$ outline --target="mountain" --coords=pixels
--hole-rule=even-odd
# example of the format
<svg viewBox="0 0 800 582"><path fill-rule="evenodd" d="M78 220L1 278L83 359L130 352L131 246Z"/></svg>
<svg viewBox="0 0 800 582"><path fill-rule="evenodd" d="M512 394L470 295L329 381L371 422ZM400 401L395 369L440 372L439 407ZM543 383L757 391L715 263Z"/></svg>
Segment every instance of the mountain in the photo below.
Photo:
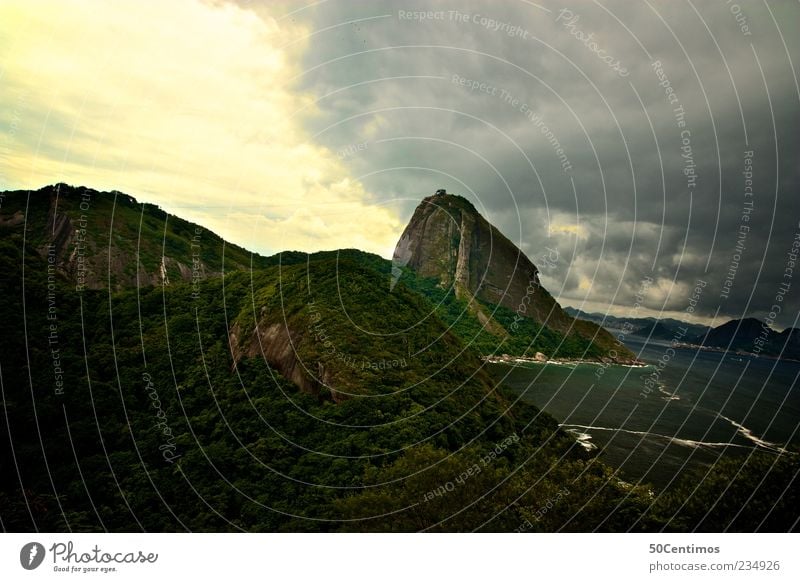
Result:
<svg viewBox="0 0 800 582"><path fill-rule="evenodd" d="M777 350L777 354L783 352L785 356L795 359L800 359L800 329L796 328L788 328L779 333L777 337L773 338L772 347L773 350Z"/></svg>
<svg viewBox="0 0 800 582"><path fill-rule="evenodd" d="M84 220L62 206L64 187L1 195L0 308L5 329L0 336L0 468L0 500L0 518L4 531L113 532L154 531L232 531L291 532L332 531L660 531L677 523L687 532L707 509L684 511L686 495L672 495L655 506L650 487L623 483L598 454L588 452L548 414L507 394L485 371L485 346L517 348L537 336L556 342L552 349L598 350L597 346L565 327L562 333L505 306L477 297L468 278L458 298L453 288L442 289L440 276L424 276L374 255L355 250L257 257L203 230L203 241L215 241L201 257L207 277L185 279L176 272L160 275L161 254L187 266L185 235L199 228L121 194L74 189L64 196L79 207L88 192L92 205ZM770 498L783 497L795 472L790 460L755 456L746 478ZM72 254L79 252L97 269L114 256L134 260L134 277L114 261L85 285L77 285ZM704 494L720 504L752 493L735 480L739 464L718 477L726 488ZM739 527L786 531L794 522L793 512L779 511L765 525L761 515ZM479 309L508 333L498 339L473 314ZM765 484L762 466L780 477ZM141 224L162 216L153 228ZM696 494L694 481L683 488Z"/></svg>
<svg viewBox="0 0 800 582"><path fill-rule="evenodd" d="M663 323L657 320L637 329L632 334L650 339L670 341L676 338L682 337L678 329Z"/></svg>
<svg viewBox="0 0 800 582"><path fill-rule="evenodd" d="M745 318L740 320L732 320L710 330L705 334L696 338L703 346L718 347L734 350L739 349L749 351L755 346L754 341L764 332L770 340L776 332L765 326L760 320L753 318Z"/></svg>
<svg viewBox="0 0 800 582"><path fill-rule="evenodd" d="M707 348L724 349L791 359L800 359L800 329L790 327L782 332L776 332L757 319L751 318L730 321L715 328L668 318L622 318L600 313L587 313L568 306L564 311L574 317L593 322L611 329L624 331L632 326L641 326L627 334L665 341L676 339L680 342L701 345ZM687 330L685 334L681 331L682 327Z"/></svg>
<svg viewBox="0 0 800 582"><path fill-rule="evenodd" d="M788 328L782 332L778 332L770 328L766 323L754 318L746 318L738 320L732 320L708 331L707 333L692 338L691 342L712 348L746 352L761 355L765 355L790 359L800 359L800 330L796 328Z"/></svg>
<svg viewBox="0 0 800 582"><path fill-rule="evenodd" d="M218 235L195 224L169 214L152 204L140 204L131 196L118 192L100 192L88 188L57 184L34 191L5 191L0 209L0 232L7 236L24 232L26 246L34 249L72 284L90 289L111 288L115 290L154 284L168 284L180 281L196 281L231 271L264 268L277 263L277 259L264 257L222 240ZM299 260L301 253L283 253L283 263Z"/></svg>
<svg viewBox="0 0 800 582"><path fill-rule="evenodd" d="M528 522L533 531L659 529L649 512L649 490L621 483L601 460L586 451L546 413L510 397L485 371L480 351L460 335L481 324L466 313L455 330L450 322L459 298L439 306L420 290L437 282L408 271L392 286L392 262L355 250L258 258L203 230L202 241L214 241L201 257L206 277L186 279L163 260L168 277L160 275L161 256L190 267L187 238L197 227L119 193L57 187L4 195L0 233L0 313L5 321L0 346L3 412L0 416L0 466L15 470L0 471L0 515L7 531L417 531L511 531ZM571 494L546 516L538 515L542 502L566 486ZM92 267L91 284L76 285L78 251ZM511 309L493 315L488 302L478 305L502 324ZM92 208L75 214L88 193ZM539 324L525 317L518 330Z"/></svg>
<svg viewBox="0 0 800 582"><path fill-rule="evenodd" d="M386 285L389 273L389 262L374 255L350 250L311 254L303 264L275 267L250 274L251 283L256 290L248 303L230 320L229 341L235 366L250 358L263 360L303 391L319 398L341 403L348 398L367 395L373 397L392 393L401 387L428 378L433 385L445 377L473 377L462 386L461 399L474 387L480 397L494 396L494 387L483 370L477 353L470 349L464 350L460 341L438 317L428 317L431 306L423 297L402 285L390 292ZM407 392L412 393L422 389L417 385Z"/></svg>
<svg viewBox="0 0 800 582"><path fill-rule="evenodd" d="M621 330L639 329L633 334L646 336L648 334L639 332L647 330L657 321L673 332L668 336L660 339L671 339L679 332L679 328L686 328L688 337L695 337L705 333L712 328L699 324L695 324L671 318L623 318L601 313L589 313L567 306L564 311L571 316L582 320L591 321L608 329Z"/></svg>
<svg viewBox="0 0 800 582"><path fill-rule="evenodd" d="M538 351L551 355L631 361L635 357L604 329L595 324L571 318L540 283L538 269L521 250L483 217L467 199L440 191L435 195L424 198L415 211L396 245L392 263L392 284L403 280L404 270L413 271L417 278L435 282L422 290L439 304L448 293L466 307L463 311L474 316L489 334L502 341L496 349L520 353ZM411 281L410 285L420 289L420 285Z"/></svg>

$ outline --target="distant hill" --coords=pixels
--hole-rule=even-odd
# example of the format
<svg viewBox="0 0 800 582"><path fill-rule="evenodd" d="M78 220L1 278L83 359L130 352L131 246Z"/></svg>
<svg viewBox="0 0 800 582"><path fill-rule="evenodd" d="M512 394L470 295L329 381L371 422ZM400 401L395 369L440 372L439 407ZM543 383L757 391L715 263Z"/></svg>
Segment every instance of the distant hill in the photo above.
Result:
<svg viewBox="0 0 800 582"><path fill-rule="evenodd" d="M777 337L773 339L772 346L780 351L780 349L784 349L784 352L794 359L800 359L800 329L796 328L788 328L779 333Z"/></svg>
<svg viewBox="0 0 800 582"><path fill-rule="evenodd" d="M640 328L636 329L632 334L652 339L669 341L682 337L678 326L669 325L659 321L654 321Z"/></svg>
<svg viewBox="0 0 800 582"><path fill-rule="evenodd" d="M7 237L24 235L26 247L34 249L39 255L52 261L55 270L72 284L89 289L111 288L117 290L140 286L168 284L183 281L197 281L232 271L266 268L279 262L287 263L296 262L306 255L299 253L283 253L282 257L264 257L223 240L213 232L166 212L152 204L138 202L131 196L116 191L102 192L84 187L57 184L34 191L5 191L0 212L0 235Z"/></svg>
<svg viewBox="0 0 800 582"><path fill-rule="evenodd" d="M705 334L700 334L693 338L694 342L707 346L727 348L733 350L741 349L750 352L754 346L754 342L762 333L766 334L767 339L771 340L776 334L773 330L764 326L758 319L751 318L732 320L710 330Z"/></svg>
<svg viewBox="0 0 800 582"><path fill-rule="evenodd" d="M621 329L624 324L628 320L610 315L599 313L591 313L570 307L565 307L564 310L568 315L585 321L589 321L597 324L609 329Z"/></svg>
<svg viewBox="0 0 800 582"><path fill-rule="evenodd" d="M567 306L564 311L574 317L590 321L614 330L621 330L628 326L635 326L630 335L666 341L676 340L684 343L700 345L708 348L733 350L790 359L800 359L800 330L793 328L778 332L766 326L759 319L751 318L730 321L715 328L681 321L670 318L623 318L597 313L588 313ZM688 331L683 335L680 328L684 328Z"/></svg>
<svg viewBox="0 0 800 582"><path fill-rule="evenodd" d="M782 332L778 332L772 329L763 322L753 317L730 321L710 330L706 333L691 338L690 342L709 347L793 359L800 359L800 331L796 328L788 328Z"/></svg>
<svg viewBox="0 0 800 582"><path fill-rule="evenodd" d="M696 337L707 332L711 328L703 325L686 322L672 318L625 318L599 313L589 313L567 306L564 310L573 317L596 323L605 327L617 330L632 326L635 331L634 334L648 336L646 332L657 322L662 325L657 332L659 339L672 339L679 332L679 328L683 327L687 329L686 337ZM664 330L668 330L665 336Z"/></svg>

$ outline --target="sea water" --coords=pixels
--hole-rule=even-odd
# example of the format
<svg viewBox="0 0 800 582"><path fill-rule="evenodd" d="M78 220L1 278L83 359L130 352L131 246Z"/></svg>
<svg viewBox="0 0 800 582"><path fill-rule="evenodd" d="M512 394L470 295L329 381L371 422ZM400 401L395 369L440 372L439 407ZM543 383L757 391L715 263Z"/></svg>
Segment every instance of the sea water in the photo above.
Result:
<svg viewBox="0 0 800 582"><path fill-rule="evenodd" d="M618 470L620 479L635 483L649 483L657 489L667 488L688 470L706 468L722 456L747 455L756 450L778 455L791 443L800 443L800 363L753 356L670 347L670 343L629 339L625 343L647 367L631 367L587 363L569 364L547 363L488 364L489 372L506 387L510 397L525 399L549 413L587 449L596 450L605 462Z"/></svg>

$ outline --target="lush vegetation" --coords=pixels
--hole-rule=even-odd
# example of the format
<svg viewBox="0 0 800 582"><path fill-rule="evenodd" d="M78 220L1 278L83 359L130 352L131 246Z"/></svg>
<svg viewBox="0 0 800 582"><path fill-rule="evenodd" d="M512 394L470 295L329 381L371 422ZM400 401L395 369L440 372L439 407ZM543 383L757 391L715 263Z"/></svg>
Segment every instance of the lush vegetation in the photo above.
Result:
<svg viewBox="0 0 800 582"><path fill-rule="evenodd" d="M7 219L17 213L25 218L26 246L43 250L47 244L56 243L58 264L63 265L81 244L80 254L85 256L89 279L105 287L108 281L114 290L136 285L137 267L140 273L158 273L164 256L173 259L165 263L166 273L171 282L187 278L186 270L181 274L179 263L188 269L199 259L205 271L216 273L265 268L281 260L286 264L306 259L304 254L291 252L273 257L264 257L227 242L214 233L166 212L155 205L138 203L133 197L120 192L98 192L88 188L57 184L35 192L17 191L3 193L2 218ZM71 228L60 232L58 226L64 226L62 218L69 218ZM53 228L53 215L61 217ZM73 239L67 244L68 230ZM146 278L138 283L148 285Z"/></svg>
<svg viewBox="0 0 800 582"><path fill-rule="evenodd" d="M791 453L779 455L757 452L742 458L726 458L719 461L709 470L699 470L687 476L674 488L666 492L654 505L653 512L658 514L669 531L732 532L749 532L760 531L775 532L797 530L800 526L800 484L797 480L800 476L799 449L795 447Z"/></svg>
<svg viewBox="0 0 800 582"><path fill-rule="evenodd" d="M788 530L797 520L797 456L784 457L777 466L757 459L735 478L725 464L695 492L691 482L654 500L649 489L624 485L604 463L588 454L546 414L522 402L511 403L481 368L479 354L495 345L465 317L454 317L460 306L456 299L420 293L406 282L389 291L389 263L356 250L322 254L202 281L199 290L188 283L120 291L77 290L57 276L40 254L23 245L21 231L5 227L0 238L0 307L6 331L0 335L0 384L4 409L0 424L0 526L10 531L230 531L596 531L727 528L733 508L745 507L732 528ZM349 396L335 404L329 391L304 392L247 348L259 348L257 330L276 323L291 331L292 350L311 376L320 372ZM561 340L533 327L528 331L554 343ZM784 511L768 513L776 502Z"/></svg>
<svg viewBox="0 0 800 582"><path fill-rule="evenodd" d="M496 333L492 327L482 325L474 315L467 300L456 297L455 288L443 289L437 280L421 277L407 269L403 274L400 283L426 296L434 306L436 316L442 319L461 340L484 355L499 355L506 353L513 355L533 356L538 351L550 357L565 358L599 358L606 354L607 350L574 331L567 336L537 323L532 319L520 316L506 307L474 299L504 332Z"/></svg>

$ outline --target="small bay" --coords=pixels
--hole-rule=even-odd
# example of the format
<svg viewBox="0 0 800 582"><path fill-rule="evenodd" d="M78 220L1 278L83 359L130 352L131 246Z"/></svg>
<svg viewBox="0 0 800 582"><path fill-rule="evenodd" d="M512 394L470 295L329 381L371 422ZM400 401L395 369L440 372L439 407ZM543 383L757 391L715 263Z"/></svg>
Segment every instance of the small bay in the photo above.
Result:
<svg viewBox="0 0 800 582"><path fill-rule="evenodd" d="M685 471L709 466L724 455L748 455L755 449L780 454L789 443L800 443L800 363L753 356L671 347L669 343L628 337L625 343L647 367L631 367L593 363L525 363L488 365L489 372L508 389L509 396L530 402L552 415L588 449L597 450L604 461L618 470L620 479L635 483L650 483L657 489L669 488Z"/></svg>

